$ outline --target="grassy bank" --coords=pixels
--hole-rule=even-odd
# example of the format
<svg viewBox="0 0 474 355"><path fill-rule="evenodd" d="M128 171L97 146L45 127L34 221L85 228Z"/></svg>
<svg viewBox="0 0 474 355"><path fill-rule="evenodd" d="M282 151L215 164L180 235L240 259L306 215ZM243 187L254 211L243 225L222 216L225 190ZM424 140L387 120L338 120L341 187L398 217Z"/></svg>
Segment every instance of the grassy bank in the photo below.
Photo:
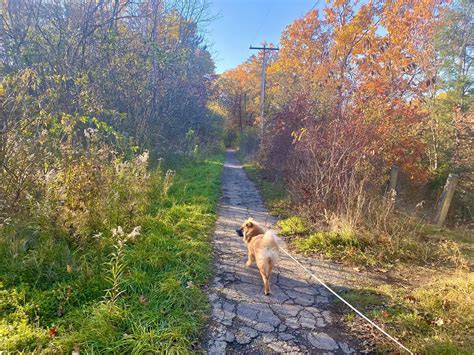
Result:
<svg viewBox="0 0 474 355"><path fill-rule="evenodd" d="M442 228L423 222L390 207L385 212L383 202L373 207L374 213L367 213L367 221L356 228L342 218L333 216L322 221L309 221L305 216L303 208L292 204L283 184L266 180L258 167L248 162L244 167L250 179L256 183L268 207L272 213L280 217L279 225L280 233L286 237L293 249L306 255L316 255L353 266L372 268L392 268L397 263L406 263L411 265L447 267L451 268L468 269L472 263L474 252L474 245L472 241L473 232L465 229L454 229Z"/></svg>
<svg viewBox="0 0 474 355"><path fill-rule="evenodd" d="M223 156L219 155L205 160L189 162L177 169L168 193L163 195L163 175L151 176L154 183L150 212L139 221L139 228L135 231L117 229L109 235L97 235L93 243L76 247L61 236L50 237L47 231L35 230L36 238L33 244L15 252L7 248L7 240L0 243L0 350L29 352L38 351L49 352L53 351L68 352L75 348L85 352L185 352L192 351L208 310L207 298L200 288L205 284L210 273L211 251L209 240L214 225L216 204L218 199Z"/></svg>
<svg viewBox="0 0 474 355"><path fill-rule="evenodd" d="M474 338L472 328L474 321L472 309L474 309L474 277L472 273L459 272L448 276L435 276L416 286L410 287L402 287L396 284L388 284L371 287L365 287L347 292L344 296L351 303L355 305L378 324L384 324L386 330L394 335L415 353L426 354L471 354L474 347ZM346 313L345 317L352 332L358 335L369 334L367 324L352 313ZM366 338L369 344L369 349L373 349L375 340L375 348L384 351L395 351L394 345L385 338L379 334L375 334L376 338L371 334Z"/></svg>
<svg viewBox="0 0 474 355"><path fill-rule="evenodd" d="M280 217L279 228L280 234L285 236L294 252L340 262L356 270L366 268L371 272L383 273L387 278L387 283L374 285L367 283L343 292L346 299L393 334L413 351L426 354L468 354L474 346L474 337L472 331L473 318L470 311L474 306L474 279L470 270L474 247L469 234L462 230L453 230L420 223L414 228L410 227L411 222L404 217L405 229L399 227L400 220L396 220L397 243L377 243L372 230L355 230L344 224L319 226L306 220L297 208L291 204L284 186L264 179L257 166L247 163L244 167L249 177L256 183L269 209ZM350 332L359 338L366 334L367 351L397 351L390 342L369 328L366 323L341 304L340 309Z"/></svg>

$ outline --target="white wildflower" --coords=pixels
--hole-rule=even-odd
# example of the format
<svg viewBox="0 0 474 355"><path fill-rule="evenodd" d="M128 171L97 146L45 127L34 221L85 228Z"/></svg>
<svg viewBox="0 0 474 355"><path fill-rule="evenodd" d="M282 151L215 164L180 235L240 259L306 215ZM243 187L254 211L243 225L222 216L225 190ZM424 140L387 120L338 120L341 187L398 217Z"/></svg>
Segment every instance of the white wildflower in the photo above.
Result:
<svg viewBox="0 0 474 355"><path fill-rule="evenodd" d="M146 164L148 161L149 157L149 153L148 151L144 151L142 154L137 156L137 161L142 164Z"/></svg>
<svg viewBox="0 0 474 355"><path fill-rule="evenodd" d="M397 193L395 189L392 189L390 192L390 198L393 203L396 199L397 195Z"/></svg>
<svg viewBox="0 0 474 355"><path fill-rule="evenodd" d="M85 137L89 139L93 138L93 137L98 130L93 128L86 128L85 130L84 128L84 133Z"/></svg>
<svg viewBox="0 0 474 355"><path fill-rule="evenodd" d="M94 238L100 239L98 238L102 237L103 233L101 232L95 234L91 237Z"/></svg>
<svg viewBox="0 0 474 355"><path fill-rule="evenodd" d="M424 206L425 202L423 199L422 201L417 204L416 204L415 208L418 209Z"/></svg>
<svg viewBox="0 0 474 355"><path fill-rule="evenodd" d="M135 238L141 234L141 226L137 226L127 235L127 239L134 240Z"/></svg>
<svg viewBox="0 0 474 355"><path fill-rule="evenodd" d="M113 237L123 237L124 235L124 234L123 230L121 226L117 226L119 227L112 229L112 233Z"/></svg>

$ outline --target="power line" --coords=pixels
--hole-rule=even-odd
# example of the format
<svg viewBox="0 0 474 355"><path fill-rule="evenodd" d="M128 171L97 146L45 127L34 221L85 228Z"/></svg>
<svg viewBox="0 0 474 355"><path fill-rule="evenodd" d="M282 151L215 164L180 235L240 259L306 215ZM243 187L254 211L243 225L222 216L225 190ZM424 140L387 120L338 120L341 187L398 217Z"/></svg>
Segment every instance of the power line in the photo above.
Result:
<svg viewBox="0 0 474 355"><path fill-rule="evenodd" d="M318 7L319 3L319 0L316 0L315 4L310 8L311 9L306 12L309 12L315 9L317 5Z"/></svg>
<svg viewBox="0 0 474 355"><path fill-rule="evenodd" d="M262 21L261 21L256 33L253 39L252 40L253 43L257 38L270 13L272 11L272 7L270 6L268 6L268 9L266 13L262 18Z"/></svg>

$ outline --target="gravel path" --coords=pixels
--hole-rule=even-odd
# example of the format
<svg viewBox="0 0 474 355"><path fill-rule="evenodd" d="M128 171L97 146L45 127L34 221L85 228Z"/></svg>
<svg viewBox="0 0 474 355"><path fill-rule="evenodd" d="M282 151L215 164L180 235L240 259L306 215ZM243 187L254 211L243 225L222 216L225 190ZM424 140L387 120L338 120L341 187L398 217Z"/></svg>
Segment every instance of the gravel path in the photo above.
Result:
<svg viewBox="0 0 474 355"><path fill-rule="evenodd" d="M250 216L267 228L274 226L277 220L269 215L254 185L248 178L232 151L227 151L223 175L222 196L219 207L214 239L214 279L208 291L209 299L212 305L212 314L204 341L204 346L209 354L234 353L273 353L277 352L294 353L334 353L339 354L354 353L354 342L336 325L330 310L332 297L322 286L315 284L301 268L285 255L281 255L278 265L274 270L271 281L271 296L264 296L262 281L255 265L250 268L245 266L246 256L246 248L241 238L236 235L235 231L245 218ZM338 267L319 260L299 259L325 279L333 283L344 283L352 276Z"/></svg>

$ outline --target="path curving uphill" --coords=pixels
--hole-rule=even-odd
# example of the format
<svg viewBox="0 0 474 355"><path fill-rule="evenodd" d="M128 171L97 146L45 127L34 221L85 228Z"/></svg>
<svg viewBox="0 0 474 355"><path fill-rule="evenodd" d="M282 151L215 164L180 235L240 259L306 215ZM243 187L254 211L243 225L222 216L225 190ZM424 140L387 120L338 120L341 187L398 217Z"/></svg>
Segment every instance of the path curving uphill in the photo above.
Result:
<svg viewBox="0 0 474 355"><path fill-rule="evenodd" d="M270 353L281 352L285 353L340 354L354 353L354 342L337 327L330 309L332 297L322 286L318 285L297 265L285 255L281 255L277 266L274 270L271 281L271 296L264 296L262 281L255 265L250 268L246 267L246 248L241 238L236 235L235 231L246 217L252 217L267 229L273 227L277 220L268 213L255 186L247 177L233 151L227 151L222 180L222 194L214 237L214 279L208 290L208 295L212 308L212 314L207 329L203 346L208 354L236 353ZM327 280L344 277L343 272L319 261L319 265L308 265Z"/></svg>

